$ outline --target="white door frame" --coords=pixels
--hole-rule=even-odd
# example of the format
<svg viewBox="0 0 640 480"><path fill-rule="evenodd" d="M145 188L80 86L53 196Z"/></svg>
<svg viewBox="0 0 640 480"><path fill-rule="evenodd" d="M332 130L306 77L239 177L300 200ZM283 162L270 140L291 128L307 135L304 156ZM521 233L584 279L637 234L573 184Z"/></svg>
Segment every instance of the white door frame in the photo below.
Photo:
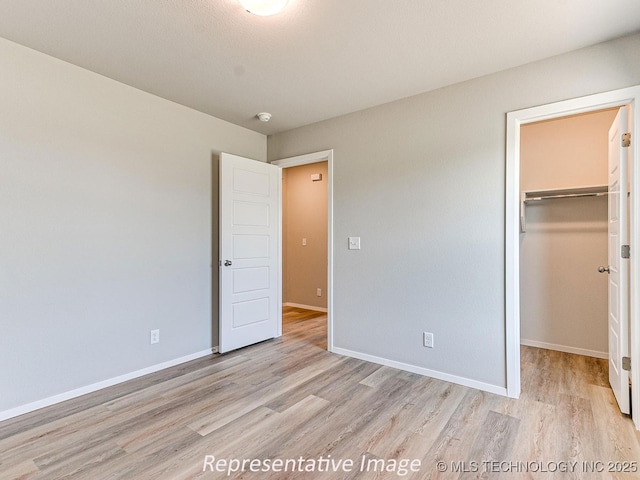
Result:
<svg viewBox="0 0 640 480"><path fill-rule="evenodd" d="M328 251L327 280L327 350L332 353L334 348L333 335L333 150L322 151L278 160L269 162L282 168L288 168L303 165L327 161L328 165L327 193L328 201L327 215L328 219L327 242ZM280 213L282 228L282 207Z"/></svg>
<svg viewBox="0 0 640 480"><path fill-rule="evenodd" d="M640 139L640 85L622 89L510 112L507 115L506 168L505 243L505 283L506 351L507 395L512 398L518 398L521 390L520 349L520 223L519 213L520 205L520 126L528 123L625 105L632 105L631 132L632 143L629 151L631 203L630 208L631 221L629 226L631 250L630 273L630 313L629 317L631 346L632 403L635 407L633 414L635 426L640 431L640 284L640 196L635 192L640 192L640 148L635 147Z"/></svg>

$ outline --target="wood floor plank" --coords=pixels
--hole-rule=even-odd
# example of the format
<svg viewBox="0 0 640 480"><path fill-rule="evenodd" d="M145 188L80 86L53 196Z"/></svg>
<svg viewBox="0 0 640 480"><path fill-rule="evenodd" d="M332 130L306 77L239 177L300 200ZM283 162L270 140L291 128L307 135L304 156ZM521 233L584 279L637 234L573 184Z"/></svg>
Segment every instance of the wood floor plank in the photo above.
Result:
<svg viewBox="0 0 640 480"><path fill-rule="evenodd" d="M12 479L15 480L28 480L36 478L41 472L32 460L28 460L23 462L10 465L5 465L0 462L0 478Z"/></svg>
<svg viewBox="0 0 640 480"><path fill-rule="evenodd" d="M244 445L248 443L246 438L267 441L269 441L269 435L281 421L281 413L262 407L258 408L220 428L215 435L202 436L190 429L198 438L193 443L177 450L173 454L162 458L158 458L146 468L141 470L135 478L146 479L176 479L187 476L189 472L202 471L204 460L207 455L214 455L218 458L232 457L240 458L239 453ZM114 480L121 477L113 477L108 480Z"/></svg>
<svg viewBox="0 0 640 480"><path fill-rule="evenodd" d="M471 461L488 462L496 462L511 461L511 454L518 431L520 423L519 419L493 411L489 411L466 460L469 465ZM476 472L469 471L460 473L459 479L484 478L487 476L484 470L480 469Z"/></svg>
<svg viewBox="0 0 640 480"><path fill-rule="evenodd" d="M391 417L372 435L361 444L364 450L374 454L379 458L422 458L431 447L439 434L443 429L467 392L464 387L433 379L425 379L414 388L402 409L396 415ZM426 387L424 391L419 390L420 384Z"/></svg>
<svg viewBox="0 0 640 480"><path fill-rule="evenodd" d="M66 417L59 418L48 424L37 424L32 428L21 431L12 436L0 440L0 466L15 462L28 461L53 449L57 445L64 444L68 438L74 437L77 432L83 429L90 430L92 426L108 418L111 413L103 406L89 408L83 412L78 412Z"/></svg>
<svg viewBox="0 0 640 480"><path fill-rule="evenodd" d="M97 406L103 406L108 402L112 400L134 392L144 390L154 385L199 369L203 367L221 361L221 356L209 355L129 381L85 395L11 419L0 422L0 440L23 431L80 413Z"/></svg>
<svg viewBox="0 0 640 480"><path fill-rule="evenodd" d="M334 458L348 458L344 456L361 452L357 447L358 439L367 435L367 429L380 415L386 406L400 402L408 384L407 380L403 378L391 378L378 388L363 387L365 391L358 397L350 396L341 402L330 402L329 406L299 429L291 433L287 438L283 439L277 450L273 449L256 452L260 455L315 458L332 456ZM353 415L355 411L359 411L357 415Z"/></svg>
<svg viewBox="0 0 640 480"><path fill-rule="evenodd" d="M391 378L397 374L397 370L390 367L383 366L379 368L360 382L363 386L364 385L375 388L384 382Z"/></svg>
<svg viewBox="0 0 640 480"><path fill-rule="evenodd" d="M328 407L329 402L316 396L310 395L280 414L278 424L271 427L267 433L262 429L262 434L255 437L249 442L243 442L242 447L225 450L226 455L234 457L253 458L298 458L286 451L286 446L296 431L298 431L312 419L318 415ZM256 477L252 472L244 473L240 472L230 478L247 478ZM198 476L185 478L207 478L206 472L198 472ZM261 477L268 478L268 474L261 473ZM278 472L278 478L283 478ZM268 435L268 440L264 439Z"/></svg>
<svg viewBox="0 0 640 480"><path fill-rule="evenodd" d="M324 361L319 361L275 382L271 382L253 395L244 395L233 402L229 402L215 411L188 424L188 427L204 436L212 432L269 401L315 377L331 366L339 362L339 358L333 357L326 357Z"/></svg>
<svg viewBox="0 0 640 480"><path fill-rule="evenodd" d="M75 450L71 453L65 456L53 455L55 456L46 456L33 460L41 472L41 476L45 478L58 479L85 478L90 478L92 470L98 468L106 462L116 458L121 458L126 455L125 451L113 443L109 442L98 442L79 450Z"/></svg>
<svg viewBox="0 0 640 480"><path fill-rule="evenodd" d="M516 400L326 352L326 314L293 308L284 308L284 336L222 355L212 355L0 423L0 479L49 480L69 479L110 480L164 480L225 478L272 480L325 478L330 480L471 478L582 479L639 479L639 472L574 472L538 474L522 472L461 471L459 467L472 461L555 462L640 462L640 438L628 416L621 415L608 384L607 361L529 347L521 348L522 396ZM369 462L376 467L409 458L421 461L420 470L401 477L394 471L304 472L202 472L206 455L229 459L309 459L328 458ZM448 471L438 470L437 461L445 462Z"/></svg>
<svg viewBox="0 0 640 480"><path fill-rule="evenodd" d="M515 440L511 456L514 461L525 461L529 459L535 459L542 462L558 460L558 453L563 447L558 430L562 426L558 421L557 407L546 403L523 399L524 400L509 400L502 402L495 411L520 419L520 423L517 436Z"/></svg>
<svg viewBox="0 0 640 480"><path fill-rule="evenodd" d="M468 390L430 448L422 458L422 464L429 466L438 465L438 461L448 465L466 460L474 444L474 440L492 407L493 396L484 392ZM456 478L451 476L451 472L432 471L432 478Z"/></svg>
<svg viewBox="0 0 640 480"><path fill-rule="evenodd" d="M146 401L151 397L163 395L166 399L172 396L181 395L190 391L198 388L202 385L225 378L237 372L249 358L239 355L234 357L225 358L219 362L154 385L143 390L139 390L106 403L105 406L111 410L116 411L133 405L137 405L142 401Z"/></svg>
<svg viewBox="0 0 640 480"><path fill-rule="evenodd" d="M560 367L564 354L561 352L539 349L534 349L537 351L534 363L525 362L522 366L523 370L522 379L522 391L521 398L529 399L554 405L558 405L560 391L563 387L562 382L562 372Z"/></svg>
<svg viewBox="0 0 640 480"><path fill-rule="evenodd" d="M344 357L340 361L319 375L307 381L291 391L287 391L266 404L267 407L279 411L283 411L307 396L313 394L329 400L338 387L344 384L351 384L358 379L367 376L370 372L378 367L371 364L365 365L360 361Z"/></svg>
<svg viewBox="0 0 640 480"><path fill-rule="evenodd" d="M610 388L593 385L591 389L591 406L595 424L592 435L598 437L600 450L597 454L608 460L625 462L640 461L640 443L638 439L638 432L634 430L632 421L629 417L620 415L614 395ZM636 477L640 477L639 472Z"/></svg>

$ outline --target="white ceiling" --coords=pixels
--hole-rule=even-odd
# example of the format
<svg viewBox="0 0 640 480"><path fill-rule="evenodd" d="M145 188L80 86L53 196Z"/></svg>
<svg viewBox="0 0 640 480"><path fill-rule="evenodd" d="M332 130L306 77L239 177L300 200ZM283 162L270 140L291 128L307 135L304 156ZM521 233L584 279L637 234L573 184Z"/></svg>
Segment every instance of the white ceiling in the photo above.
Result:
<svg viewBox="0 0 640 480"><path fill-rule="evenodd" d="M262 133L274 133L387 102L587 46L640 30L640 0L290 0L286 11L272 17L258 17L245 12L236 0L0 0L0 36L165 98ZM274 114L267 125L254 117L261 110Z"/></svg>

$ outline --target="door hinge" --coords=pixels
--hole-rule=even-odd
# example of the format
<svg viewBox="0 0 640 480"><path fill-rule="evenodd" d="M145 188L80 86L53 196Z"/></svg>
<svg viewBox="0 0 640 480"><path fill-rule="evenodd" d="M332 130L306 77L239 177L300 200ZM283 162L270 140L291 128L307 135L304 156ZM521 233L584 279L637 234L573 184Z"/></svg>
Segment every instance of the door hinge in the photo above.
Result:
<svg viewBox="0 0 640 480"><path fill-rule="evenodd" d="M622 369L626 371L631 371L631 358L629 357L622 357Z"/></svg>
<svg viewBox="0 0 640 480"><path fill-rule="evenodd" d="M631 143L631 133L629 132L627 133L622 134L621 143L622 147L629 147Z"/></svg>
<svg viewBox="0 0 640 480"><path fill-rule="evenodd" d="M621 258L625 259L629 259L630 257L630 246L628 245L622 245L621 248Z"/></svg>

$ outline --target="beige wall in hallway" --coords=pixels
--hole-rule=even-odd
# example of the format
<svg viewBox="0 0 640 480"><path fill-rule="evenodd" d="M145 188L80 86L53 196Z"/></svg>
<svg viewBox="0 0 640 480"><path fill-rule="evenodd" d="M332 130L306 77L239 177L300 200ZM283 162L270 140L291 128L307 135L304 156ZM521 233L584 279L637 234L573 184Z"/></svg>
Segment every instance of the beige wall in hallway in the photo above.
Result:
<svg viewBox="0 0 640 480"><path fill-rule="evenodd" d="M327 307L326 293L327 283L327 180L328 170L327 161L283 169L283 302L293 303L323 308ZM322 174L322 181L311 181L311 174ZM322 288L322 295L317 297L317 288ZM303 246L303 238L307 240Z"/></svg>
<svg viewBox="0 0 640 480"><path fill-rule="evenodd" d="M532 203L526 207L527 231L521 235L521 337L524 343L562 349L566 347L583 350L587 353L607 355L607 277L597 272L598 265L607 265L607 197L588 197L584 198L550 200ZM608 131L618 110L614 109L524 125L521 129L521 190L562 188L577 186L605 185L607 181Z"/></svg>

